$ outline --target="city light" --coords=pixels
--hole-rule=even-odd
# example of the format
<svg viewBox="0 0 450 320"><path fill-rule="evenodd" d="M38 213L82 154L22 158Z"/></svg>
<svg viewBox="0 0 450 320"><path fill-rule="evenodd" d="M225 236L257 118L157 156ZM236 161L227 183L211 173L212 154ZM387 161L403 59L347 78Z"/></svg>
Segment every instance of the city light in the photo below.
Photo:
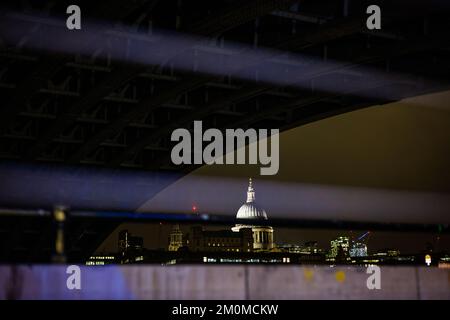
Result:
<svg viewBox="0 0 450 320"><path fill-rule="evenodd" d="M428 265L426 266L430 266L432 261L432 259L430 255L428 254L426 255L425 256L425 263Z"/></svg>

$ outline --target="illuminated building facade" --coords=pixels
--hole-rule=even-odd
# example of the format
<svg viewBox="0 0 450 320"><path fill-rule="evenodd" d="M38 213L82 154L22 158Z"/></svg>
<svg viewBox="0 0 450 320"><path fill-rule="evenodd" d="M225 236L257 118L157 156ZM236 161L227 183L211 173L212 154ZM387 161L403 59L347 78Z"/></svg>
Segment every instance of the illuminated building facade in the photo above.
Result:
<svg viewBox="0 0 450 320"><path fill-rule="evenodd" d="M276 246L276 251L279 252L286 252L293 253L310 255L311 254L321 254L322 250L318 247L318 245L317 241L309 241L304 244L305 245L287 244L280 244Z"/></svg>
<svg viewBox="0 0 450 320"><path fill-rule="evenodd" d="M352 246L349 251L350 257L363 257L367 256L367 245L363 243L357 242L356 242L352 244Z"/></svg>
<svg viewBox="0 0 450 320"><path fill-rule="evenodd" d="M183 234L178 224L176 224L173 229L169 236L169 245L168 250L171 251L176 251L183 246Z"/></svg>
<svg viewBox="0 0 450 320"><path fill-rule="evenodd" d="M253 236L251 228L241 228L237 233L229 230L207 231L204 230L199 226L192 228L187 240L189 251L196 252L237 252L253 252Z"/></svg>
<svg viewBox="0 0 450 320"><path fill-rule="evenodd" d="M342 260L347 258L349 256L349 252L350 242L349 238L345 236L340 236L330 242L331 248L329 254L329 258Z"/></svg>
<svg viewBox="0 0 450 320"><path fill-rule="evenodd" d="M304 250L305 253L313 254L317 254L322 252L321 251L318 247L318 245L317 241L309 241L305 243Z"/></svg>
<svg viewBox="0 0 450 320"><path fill-rule="evenodd" d="M117 259L115 255L113 254L98 254L96 255L90 256L88 260L87 260L85 264L88 266L97 266L102 265L113 264L117 263Z"/></svg>
<svg viewBox="0 0 450 320"><path fill-rule="evenodd" d="M232 229L233 232L238 232L242 229L247 228L251 228L253 235L253 251L271 251L274 247L274 243L273 228L269 226L264 226L258 225L258 221L264 221L269 219L264 209L260 208L255 201L255 191L253 187L252 179L250 177L246 202L239 209L236 216L237 219L246 219L250 222L243 224L236 224Z"/></svg>

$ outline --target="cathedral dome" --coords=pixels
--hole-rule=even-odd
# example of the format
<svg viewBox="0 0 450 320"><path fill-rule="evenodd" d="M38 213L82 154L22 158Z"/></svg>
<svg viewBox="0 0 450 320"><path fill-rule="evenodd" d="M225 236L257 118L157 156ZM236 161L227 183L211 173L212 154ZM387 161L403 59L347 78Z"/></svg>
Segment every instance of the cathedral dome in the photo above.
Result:
<svg viewBox="0 0 450 320"><path fill-rule="evenodd" d="M237 213L237 214L236 218L241 219L262 219L267 220L268 218L266 212L262 209L255 205L255 203L244 203L240 208Z"/></svg>
<svg viewBox="0 0 450 320"><path fill-rule="evenodd" d="M259 219L266 220L268 219L267 214L266 212L255 203L255 192L252 185L252 181L250 177L249 184L247 195L247 200L239 209L236 216L237 219Z"/></svg>

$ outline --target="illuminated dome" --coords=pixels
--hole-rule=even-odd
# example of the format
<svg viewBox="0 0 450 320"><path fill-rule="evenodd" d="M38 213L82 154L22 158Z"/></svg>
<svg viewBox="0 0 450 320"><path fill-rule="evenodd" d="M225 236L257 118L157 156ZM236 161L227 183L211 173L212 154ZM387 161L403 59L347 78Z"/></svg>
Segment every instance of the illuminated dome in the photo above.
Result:
<svg viewBox="0 0 450 320"><path fill-rule="evenodd" d="M255 199L255 192L252 185L252 180L250 177L249 181L249 185L247 195L247 199L246 203L241 206L238 211L236 217L238 219L260 219L267 220L268 218L266 212L262 208L258 207L254 201Z"/></svg>

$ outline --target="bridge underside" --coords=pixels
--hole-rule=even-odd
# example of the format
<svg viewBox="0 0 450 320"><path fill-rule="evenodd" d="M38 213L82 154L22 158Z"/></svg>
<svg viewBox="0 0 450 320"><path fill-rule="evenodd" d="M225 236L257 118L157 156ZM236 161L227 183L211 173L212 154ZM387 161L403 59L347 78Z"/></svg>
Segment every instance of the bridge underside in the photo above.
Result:
<svg viewBox="0 0 450 320"><path fill-rule="evenodd" d="M80 2L84 20L102 23L104 38L90 39L96 44L82 43L82 51L71 53L33 46L35 39L45 36L49 26L45 20L36 18L28 12L42 12L47 19L65 17L66 1L56 1L24 11L20 4L13 3L3 8L0 37L0 158L10 164L67 165L80 170L130 169L150 175L171 174L170 179L155 183L152 193L133 198L126 208L133 210L172 181L196 168L192 166L175 166L170 162L171 132L180 127L191 129L193 120L202 120L204 128L277 128L281 131L345 112L450 88L449 65L450 45L448 7L418 5L413 1L383 2L382 30L367 30L365 9L369 3L363 1L293 0L214 1L176 1L138 0L130 1ZM20 256L46 260L51 247L46 225L29 219L5 221L1 226L2 246L2 260L22 260ZM164 59L155 64L129 59L115 59L111 43L124 37L123 25L131 26L131 32L147 35L153 42L152 33L162 30L174 35L188 38L179 50L163 52ZM85 256L117 225L113 224L75 226L72 236L75 240L73 250ZM188 57L197 55L215 59L226 57L231 61L245 60L238 70L209 70L195 67L197 62ZM46 205L40 202L18 203L11 200L6 181L18 181L27 177L2 170L1 205L30 206ZM256 55L262 50L270 53L262 58L248 61L240 58ZM6 33L13 26L27 31L13 37ZM92 202L79 201L68 205L96 207ZM24 190L24 197L34 194L41 186ZM106 207L97 203L98 209L120 208L119 204ZM164 51L166 43L155 42ZM26 247L25 243L33 243L33 247Z"/></svg>

